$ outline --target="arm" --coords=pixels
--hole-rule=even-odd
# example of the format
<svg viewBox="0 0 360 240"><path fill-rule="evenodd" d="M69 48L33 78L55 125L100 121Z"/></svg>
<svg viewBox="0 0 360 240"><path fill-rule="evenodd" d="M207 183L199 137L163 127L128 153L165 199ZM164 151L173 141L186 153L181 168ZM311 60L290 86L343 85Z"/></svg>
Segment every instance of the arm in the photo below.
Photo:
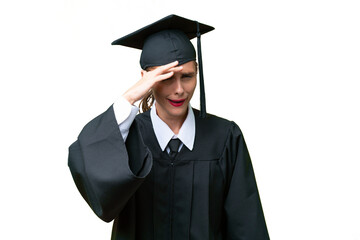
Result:
<svg viewBox="0 0 360 240"><path fill-rule="evenodd" d="M152 71L141 71L142 78L133 86L123 94L123 96L114 103L113 106L115 117L119 126L121 134L125 142L129 131L130 127L139 109L133 105L136 101L140 100L157 82L167 79L172 76L176 72L181 71L183 67L182 66L176 67L178 63L176 60L175 62L162 66L156 68Z"/></svg>
<svg viewBox="0 0 360 240"><path fill-rule="evenodd" d="M91 121L84 127L78 138L69 148L69 154L68 163L74 180L77 187L81 194L92 209L101 219L108 222L114 219L122 210L128 201L140 186L143 181L152 168L152 155L142 141L142 137L136 122L133 123L128 137L132 142L136 142L137 146L133 153L132 148L127 149L115 118L112 106L108 110ZM138 174L133 173L129 165L130 161L139 161L143 163L143 166Z"/></svg>
<svg viewBox="0 0 360 240"><path fill-rule="evenodd" d="M125 142L129 133L129 130L135 118L137 113L139 110L139 108L135 106L130 104L124 97L121 97L113 104L113 108L116 120L119 126L119 129L122 136Z"/></svg>
<svg viewBox="0 0 360 240"><path fill-rule="evenodd" d="M226 151L227 156L227 164L232 165L228 173L228 189L225 204L226 229L227 239L235 240L269 240L269 237L261 204L251 160L242 134L237 125L233 123L232 137L230 135Z"/></svg>
<svg viewBox="0 0 360 240"><path fill-rule="evenodd" d="M108 222L115 218L123 209L126 204L140 186L152 168L152 157L151 153L144 143L142 137L138 124L134 120L137 109L130 106L139 100L151 89L153 85L172 76L177 71L181 71L182 67L175 67L179 62L175 62L158 67L151 71L142 71L142 77L136 84L123 94L123 98L118 101L106 111L88 123L81 132L77 140L69 148L69 153L68 164L75 182L81 194L96 214L103 220ZM123 110L121 108L129 109L129 111ZM130 111L129 115L124 114Z"/></svg>

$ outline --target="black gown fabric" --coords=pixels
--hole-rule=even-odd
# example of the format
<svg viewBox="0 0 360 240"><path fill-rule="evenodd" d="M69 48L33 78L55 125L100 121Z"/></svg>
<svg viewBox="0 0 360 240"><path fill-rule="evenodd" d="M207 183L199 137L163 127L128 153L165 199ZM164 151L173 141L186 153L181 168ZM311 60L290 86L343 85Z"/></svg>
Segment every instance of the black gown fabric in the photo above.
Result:
<svg viewBox="0 0 360 240"><path fill-rule="evenodd" d="M222 240L265 240L269 239L251 162L245 142L239 127L233 122L208 114L205 119L199 117L199 111L194 109L196 128L196 136L192 152L184 145L174 159L170 159L166 152L161 151L151 123L150 111L137 115L130 129L126 144L122 138L112 107L94 119L85 126L78 138L69 148L69 166L76 185L84 199L101 219L108 222L114 220L111 240Z"/></svg>

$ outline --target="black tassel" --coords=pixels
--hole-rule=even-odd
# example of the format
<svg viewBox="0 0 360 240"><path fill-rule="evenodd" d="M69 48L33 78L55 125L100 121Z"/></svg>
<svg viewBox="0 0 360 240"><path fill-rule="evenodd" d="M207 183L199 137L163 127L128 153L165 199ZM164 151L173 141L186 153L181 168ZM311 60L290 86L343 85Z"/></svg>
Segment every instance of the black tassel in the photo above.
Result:
<svg viewBox="0 0 360 240"><path fill-rule="evenodd" d="M205 90L204 84L203 69L202 61L201 46L201 35L198 22L196 22L197 24L197 47L198 57L199 69L200 87L200 116L201 118L205 118L206 116L206 109Z"/></svg>

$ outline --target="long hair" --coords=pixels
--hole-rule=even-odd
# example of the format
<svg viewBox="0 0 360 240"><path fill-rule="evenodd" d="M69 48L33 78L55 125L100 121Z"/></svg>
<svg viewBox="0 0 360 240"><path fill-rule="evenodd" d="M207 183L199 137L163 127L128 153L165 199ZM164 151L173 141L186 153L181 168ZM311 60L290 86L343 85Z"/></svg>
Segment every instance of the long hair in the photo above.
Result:
<svg viewBox="0 0 360 240"><path fill-rule="evenodd" d="M150 89L148 93L143 97L139 104L139 111L145 112L149 110L152 106L155 100L152 89ZM197 74L198 69L198 65L196 61L194 61L194 67ZM154 69L156 67L150 67L145 70L146 71L150 71Z"/></svg>
<svg viewBox="0 0 360 240"><path fill-rule="evenodd" d="M153 93L152 89L150 89L148 93L143 97L139 104L139 110L140 108L142 112L146 112L147 111L151 109L149 108L151 108L153 104L155 99Z"/></svg>

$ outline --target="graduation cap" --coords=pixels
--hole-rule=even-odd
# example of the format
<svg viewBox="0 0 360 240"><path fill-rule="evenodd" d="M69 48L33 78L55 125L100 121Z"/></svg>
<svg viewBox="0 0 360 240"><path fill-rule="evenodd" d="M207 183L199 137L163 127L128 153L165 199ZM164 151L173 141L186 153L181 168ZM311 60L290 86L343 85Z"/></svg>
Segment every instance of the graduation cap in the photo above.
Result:
<svg viewBox="0 0 360 240"><path fill-rule="evenodd" d="M196 60L196 53L190 39L197 37L197 46L200 82L200 101L201 109L200 116L205 118L206 114L205 93L202 61L201 48L201 35L213 30L213 27L191 20L175 15L170 15L125 36L112 42L112 45L121 45L138 49L142 49L140 60L141 68L145 70L147 67L164 65L174 61L179 61L179 66L190 61Z"/></svg>

